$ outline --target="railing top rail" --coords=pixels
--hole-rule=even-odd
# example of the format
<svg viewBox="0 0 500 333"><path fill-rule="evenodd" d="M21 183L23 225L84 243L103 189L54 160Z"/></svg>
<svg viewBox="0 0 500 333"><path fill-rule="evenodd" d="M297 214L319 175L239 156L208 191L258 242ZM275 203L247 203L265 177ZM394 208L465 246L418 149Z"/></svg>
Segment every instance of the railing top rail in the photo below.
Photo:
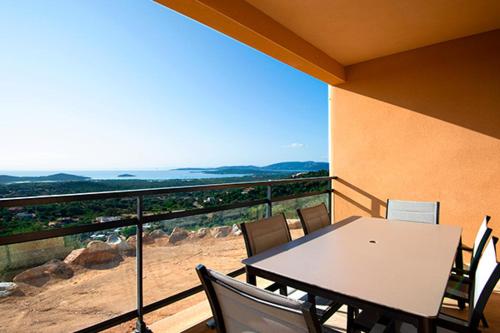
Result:
<svg viewBox="0 0 500 333"><path fill-rule="evenodd" d="M248 182L239 182L201 185L187 186L182 186L159 188L130 190L110 191L83 193L52 195L24 197L6 198L0 199L0 208L5 208L21 206L49 204L56 203L105 199L126 198L131 197L160 195L173 193L190 192L212 190L219 190L235 188L242 188L256 186L278 185L294 183L324 181L333 180L337 178L336 176L326 176L324 177L298 178Z"/></svg>

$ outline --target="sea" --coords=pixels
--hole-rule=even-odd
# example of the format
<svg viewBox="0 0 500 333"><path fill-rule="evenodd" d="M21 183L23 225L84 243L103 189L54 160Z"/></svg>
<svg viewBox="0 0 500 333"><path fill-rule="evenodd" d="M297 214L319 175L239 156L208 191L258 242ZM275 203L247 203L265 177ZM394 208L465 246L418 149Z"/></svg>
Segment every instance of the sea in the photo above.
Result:
<svg viewBox="0 0 500 333"><path fill-rule="evenodd" d="M199 170L63 170L41 171L18 171L0 170L0 175L5 175L22 177L24 176L29 177L46 176L61 173L87 177L97 180L114 180L119 179L123 180L130 179L153 180L184 179L199 179L216 178L239 177L246 176L243 174L211 174L205 173ZM133 175L133 177L119 177L119 175L123 175L125 174Z"/></svg>

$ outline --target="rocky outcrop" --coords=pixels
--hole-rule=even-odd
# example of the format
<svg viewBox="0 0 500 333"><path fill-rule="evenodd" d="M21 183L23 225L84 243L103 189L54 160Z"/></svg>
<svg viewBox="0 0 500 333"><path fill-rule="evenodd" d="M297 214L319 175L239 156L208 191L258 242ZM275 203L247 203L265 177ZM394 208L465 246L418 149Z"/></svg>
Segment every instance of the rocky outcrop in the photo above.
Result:
<svg viewBox="0 0 500 333"><path fill-rule="evenodd" d="M207 228L201 228L196 232L195 237L200 239L206 237L209 233L209 229Z"/></svg>
<svg viewBox="0 0 500 333"><path fill-rule="evenodd" d="M287 222L290 229L302 229L302 226L299 219L288 219Z"/></svg>
<svg viewBox="0 0 500 333"><path fill-rule="evenodd" d="M131 237L127 238L126 242L129 248L128 255L129 256L135 256L136 254L136 236L129 236Z"/></svg>
<svg viewBox="0 0 500 333"><path fill-rule="evenodd" d="M123 260L117 249L115 249L108 244L104 242L100 241L92 241L88 243L87 248L78 249L73 251L65 258L64 262L71 265L77 265L89 268L96 266L105 265L114 265L118 263Z"/></svg>
<svg viewBox="0 0 500 333"><path fill-rule="evenodd" d="M232 227L230 226L221 226L217 227L211 228L210 232L213 237L216 238L222 238L226 237L231 233L232 229Z"/></svg>
<svg viewBox="0 0 500 333"><path fill-rule="evenodd" d="M17 284L12 282L0 282L0 298L9 296L14 295L20 292L19 288Z"/></svg>
<svg viewBox="0 0 500 333"><path fill-rule="evenodd" d="M169 237L169 244L175 244L187 238L188 238L189 234L185 229L179 227L175 227Z"/></svg>
<svg viewBox="0 0 500 333"><path fill-rule="evenodd" d="M243 233L242 232L238 225L237 224L233 224L231 231L231 235L235 236L239 236Z"/></svg>
<svg viewBox="0 0 500 333"><path fill-rule="evenodd" d="M39 287L43 286L45 284L54 278L59 279L68 279L72 277L74 273L70 266L66 263L59 260L55 259L50 261L43 265L32 268L24 271L14 277L13 281L17 283L23 283Z"/></svg>
<svg viewBox="0 0 500 333"><path fill-rule="evenodd" d="M161 237L166 237L167 235L163 230L159 229L152 231L149 235L152 239L163 238Z"/></svg>
<svg viewBox="0 0 500 333"><path fill-rule="evenodd" d="M123 256L134 256L135 254L135 242L133 248L124 238L117 235L112 235L107 238L106 244L107 243L108 244L120 254Z"/></svg>

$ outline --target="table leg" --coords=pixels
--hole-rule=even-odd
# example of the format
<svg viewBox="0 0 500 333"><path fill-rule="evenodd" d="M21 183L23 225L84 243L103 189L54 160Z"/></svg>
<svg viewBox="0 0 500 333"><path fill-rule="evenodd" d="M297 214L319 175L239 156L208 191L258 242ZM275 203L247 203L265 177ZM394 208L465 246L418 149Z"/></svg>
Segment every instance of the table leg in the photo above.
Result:
<svg viewBox="0 0 500 333"><path fill-rule="evenodd" d="M423 318L419 320L418 333L436 333L436 323L435 319L427 318Z"/></svg>
<svg viewBox="0 0 500 333"><path fill-rule="evenodd" d="M256 286L256 275L250 272L247 267L245 267L246 273L246 282L249 284Z"/></svg>
<svg viewBox="0 0 500 333"><path fill-rule="evenodd" d="M462 238L460 238L459 245L457 251L457 253L455 259L455 264L457 269L463 270L463 259L462 242Z"/></svg>
<svg viewBox="0 0 500 333"><path fill-rule="evenodd" d="M455 259L455 265L459 270L463 270L463 259L462 242L462 238L460 238L459 245L459 247L458 247ZM464 309L466 304L464 300L459 300L457 301L459 309L462 310Z"/></svg>

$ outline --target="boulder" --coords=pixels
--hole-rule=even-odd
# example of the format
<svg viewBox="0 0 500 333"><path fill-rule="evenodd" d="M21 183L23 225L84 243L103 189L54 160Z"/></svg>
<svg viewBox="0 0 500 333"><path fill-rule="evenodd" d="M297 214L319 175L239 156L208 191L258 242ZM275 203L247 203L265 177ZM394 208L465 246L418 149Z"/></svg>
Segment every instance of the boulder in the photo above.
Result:
<svg viewBox="0 0 500 333"><path fill-rule="evenodd" d="M143 235L142 240L143 244L153 244L155 242L155 238L149 233L143 233Z"/></svg>
<svg viewBox="0 0 500 333"><path fill-rule="evenodd" d="M232 227L230 226L221 226L217 227L211 228L210 232L213 237L216 238L221 238L226 237L231 233L232 229Z"/></svg>
<svg viewBox="0 0 500 333"><path fill-rule="evenodd" d="M126 242L129 248L129 249L126 254L128 256L135 256L136 254L136 237L135 235L133 236L129 236L131 237L127 238Z"/></svg>
<svg viewBox="0 0 500 333"><path fill-rule="evenodd" d="M121 254L121 255L132 256L135 254L135 243L133 249L131 246L124 238L117 235L110 235L107 239L106 243L110 245L110 246Z"/></svg>
<svg viewBox="0 0 500 333"><path fill-rule="evenodd" d="M155 238L155 243L153 243L157 246L168 246L169 244L169 238L168 236L164 236L164 237Z"/></svg>
<svg viewBox="0 0 500 333"><path fill-rule="evenodd" d="M242 232L237 224L233 224L232 228L231 229L231 235L236 236L238 236L242 234Z"/></svg>
<svg viewBox="0 0 500 333"><path fill-rule="evenodd" d="M196 232L195 236L200 239L203 238L208 235L209 231L209 229L207 228L201 228Z"/></svg>
<svg viewBox="0 0 500 333"><path fill-rule="evenodd" d="M163 237L167 237L167 235L163 230L159 229L157 229L150 233L149 236L153 239L161 238Z"/></svg>
<svg viewBox="0 0 500 333"><path fill-rule="evenodd" d="M17 284L12 282L0 282L0 298L10 296L18 293L19 292L19 288Z"/></svg>
<svg viewBox="0 0 500 333"><path fill-rule="evenodd" d="M24 271L14 277L13 281L17 283L21 282L27 284L35 286L40 287L49 282L52 278L61 279L68 279L72 277L74 273L70 266L66 263L59 260L55 259L50 261L43 265L32 268Z"/></svg>
<svg viewBox="0 0 500 333"><path fill-rule="evenodd" d="M90 268L97 265L101 265L116 264L123 260L117 249L113 248L108 244L104 242L100 241L92 241L88 243L86 248L74 250L65 258L64 262L73 265L77 265L85 267Z"/></svg>
<svg viewBox="0 0 500 333"><path fill-rule="evenodd" d="M169 243L171 244L175 244L187 238L188 238L189 234L185 229L179 227L175 227L171 234L169 238Z"/></svg>
<svg viewBox="0 0 500 333"><path fill-rule="evenodd" d="M288 219L287 222L290 230L291 229L302 229L302 226L299 219Z"/></svg>

